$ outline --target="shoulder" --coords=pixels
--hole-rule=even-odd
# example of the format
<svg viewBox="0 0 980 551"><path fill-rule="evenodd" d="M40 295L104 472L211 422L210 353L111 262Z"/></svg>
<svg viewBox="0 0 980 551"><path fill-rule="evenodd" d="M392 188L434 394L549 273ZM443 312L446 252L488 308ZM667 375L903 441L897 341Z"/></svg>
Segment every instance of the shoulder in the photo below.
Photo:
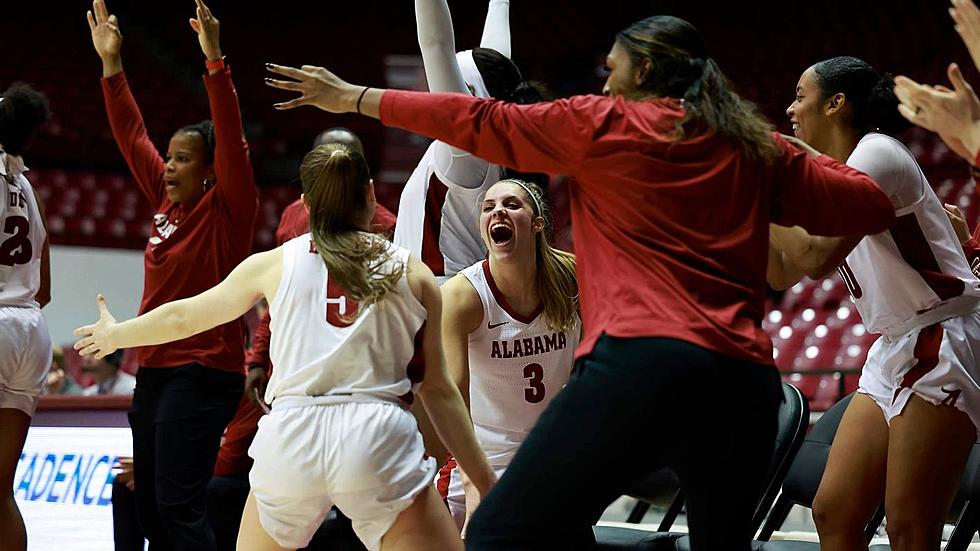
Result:
<svg viewBox="0 0 980 551"><path fill-rule="evenodd" d="M462 273L458 273L443 284L441 290L445 311L454 321L454 325L468 334L478 328L485 316L485 309L479 294L471 281Z"/></svg>
<svg viewBox="0 0 980 551"><path fill-rule="evenodd" d="M846 164L865 173L873 179L883 191L891 197L897 208L914 200L921 194L922 183L921 172L915 159L903 144L894 138L880 133L870 133L862 138L848 159Z"/></svg>

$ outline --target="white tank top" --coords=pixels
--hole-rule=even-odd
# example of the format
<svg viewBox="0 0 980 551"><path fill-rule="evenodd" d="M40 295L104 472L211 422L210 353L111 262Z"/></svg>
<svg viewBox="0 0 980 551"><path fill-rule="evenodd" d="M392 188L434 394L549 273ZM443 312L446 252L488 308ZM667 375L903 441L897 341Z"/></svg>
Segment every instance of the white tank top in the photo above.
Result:
<svg viewBox="0 0 980 551"><path fill-rule="evenodd" d="M972 272L942 205L912 156L900 142L881 134L869 134L863 138L846 163L870 175L896 205L896 220L890 230L863 238L838 269L869 331L897 338L915 328L928 326L948 318L967 314L980 309L980 282Z"/></svg>
<svg viewBox="0 0 980 551"><path fill-rule="evenodd" d="M452 182L436 171L434 158L436 149L447 145L437 141L430 145L407 182L401 195L394 238L394 244L405 248L418 257L433 271L440 283L467 267L485 258L486 252L478 225L480 210L479 199L490 186L504 178L504 168L490 163L485 174L473 173L471 182Z"/></svg>
<svg viewBox="0 0 980 551"><path fill-rule="evenodd" d="M407 268L395 287L378 303L365 308L353 321L348 319L356 310L356 303L331 281L325 264L314 247L308 232L285 243L282 247L282 274L278 290L270 305L271 326L270 355L274 368L267 386L265 400L273 406L288 407L327 403L379 401L410 405L413 399L413 387L422 381L424 366L410 363L416 351L415 340L426 319L426 310L414 295L408 283ZM407 266L409 252L389 243L390 258L383 268L390 273L400 265ZM383 239L366 233L364 239Z"/></svg>
<svg viewBox="0 0 980 551"><path fill-rule="evenodd" d="M574 353L578 345L581 321L577 318L574 327L562 333L548 329L546 316L541 311L526 318L512 311L493 281L488 261L484 260L465 269L461 272L475 288L483 305L484 317L479 328L468 336L468 353L471 414L478 440L492 465L506 465L548 404L567 382L574 364Z"/></svg>
<svg viewBox="0 0 980 551"><path fill-rule="evenodd" d="M6 154L0 150L0 180L3 186L3 194L0 203L0 305L36 307L40 306L35 299L41 283L41 256L46 233L31 185L21 173L14 174L6 168L5 160Z"/></svg>

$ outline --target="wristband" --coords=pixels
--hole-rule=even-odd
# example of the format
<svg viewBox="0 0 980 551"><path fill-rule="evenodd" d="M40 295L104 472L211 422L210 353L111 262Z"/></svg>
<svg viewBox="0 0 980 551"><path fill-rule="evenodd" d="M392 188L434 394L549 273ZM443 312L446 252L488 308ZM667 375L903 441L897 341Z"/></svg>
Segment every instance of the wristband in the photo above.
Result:
<svg viewBox="0 0 980 551"><path fill-rule="evenodd" d="M254 369L262 369L267 370L267 366L259 363L249 363L247 367L247 369L249 372Z"/></svg>
<svg viewBox="0 0 980 551"><path fill-rule="evenodd" d="M366 86L362 92L361 93L357 101L356 106L356 110L358 114L362 114L360 106L363 98L366 93L366 92L371 88Z"/></svg>
<svg viewBox="0 0 980 551"><path fill-rule="evenodd" d="M225 57L224 56L214 61L210 60L206 60L205 67L209 70L220 70L226 67L225 61Z"/></svg>

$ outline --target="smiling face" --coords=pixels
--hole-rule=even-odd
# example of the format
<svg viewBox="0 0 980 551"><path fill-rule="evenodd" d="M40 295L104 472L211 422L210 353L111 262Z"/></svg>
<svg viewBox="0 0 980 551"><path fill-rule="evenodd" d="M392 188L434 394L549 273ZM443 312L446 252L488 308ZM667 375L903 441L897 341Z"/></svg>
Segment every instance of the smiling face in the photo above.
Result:
<svg viewBox="0 0 980 551"><path fill-rule="evenodd" d="M481 207L480 226L483 239L489 253L499 259L534 252L536 233L543 231L544 219L534 214L533 201L522 187L512 182L502 181L492 186L487 192Z"/></svg>
<svg viewBox="0 0 980 551"><path fill-rule="evenodd" d="M826 151L832 125L829 114L834 97L828 97L819 86L814 68L810 67L801 76L797 85L794 100L789 106L786 111L793 126L794 135L820 151Z"/></svg>
<svg viewBox="0 0 980 551"><path fill-rule="evenodd" d="M208 161L205 142L196 132L178 132L171 138L168 148L164 174L167 196L173 203L193 203L204 194L204 181L214 179L213 164Z"/></svg>
<svg viewBox="0 0 980 551"><path fill-rule="evenodd" d="M606 59L606 68L609 72L607 79L602 90L603 94L609 96L630 96L636 94L638 90L638 86L642 80L643 68L635 65L626 49L617 41L613 45Z"/></svg>

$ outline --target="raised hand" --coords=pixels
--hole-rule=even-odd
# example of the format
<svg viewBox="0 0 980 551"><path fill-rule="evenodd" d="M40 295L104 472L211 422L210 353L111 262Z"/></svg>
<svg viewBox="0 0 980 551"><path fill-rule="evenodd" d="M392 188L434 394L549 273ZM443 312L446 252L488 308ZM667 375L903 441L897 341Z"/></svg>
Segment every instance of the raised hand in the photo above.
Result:
<svg viewBox="0 0 980 551"><path fill-rule="evenodd" d="M91 32L93 44L97 53L103 61L104 76L111 76L104 73L108 70L118 68L121 72L121 58L120 54L122 42L122 37L116 16L108 13L104 0L94 0L92 10L87 11L87 19Z"/></svg>
<svg viewBox="0 0 980 551"><path fill-rule="evenodd" d="M895 77L895 93L901 103L898 108L901 114L914 124L937 133L952 150L972 163L980 147L980 138L977 134L980 129L980 100L965 79L956 63L949 65L948 73L953 89L942 86L931 86L920 84L905 76Z"/></svg>
<svg viewBox="0 0 980 551"><path fill-rule="evenodd" d="M117 348L111 341L111 332L116 323L115 319L109 311L105 302L104 296L100 292L97 296L97 303L100 315L99 319L96 323L74 329L74 335L82 338L75 343L73 347L82 357L93 355L97 359L101 359L114 352Z"/></svg>
<svg viewBox="0 0 980 551"><path fill-rule="evenodd" d="M975 65L980 69L980 11L972 0L951 0L951 7L949 12L955 23L954 28L964 42L971 56Z"/></svg>
<svg viewBox="0 0 980 551"><path fill-rule="evenodd" d="M189 21L192 28L197 34L201 48L207 60L212 61L216 61L222 57L219 38L219 22L213 15L209 9L202 0L195 0L197 5L196 10L196 19L192 17Z"/></svg>
<svg viewBox="0 0 980 551"><path fill-rule="evenodd" d="M273 105L276 109L284 110L306 105L311 105L332 113L343 113L355 111L358 95L366 88L362 86L354 86L321 67L306 65L299 69L271 64L265 66L270 72L285 76L295 80L281 80L265 78L267 85L284 90L299 92L299 97Z"/></svg>

